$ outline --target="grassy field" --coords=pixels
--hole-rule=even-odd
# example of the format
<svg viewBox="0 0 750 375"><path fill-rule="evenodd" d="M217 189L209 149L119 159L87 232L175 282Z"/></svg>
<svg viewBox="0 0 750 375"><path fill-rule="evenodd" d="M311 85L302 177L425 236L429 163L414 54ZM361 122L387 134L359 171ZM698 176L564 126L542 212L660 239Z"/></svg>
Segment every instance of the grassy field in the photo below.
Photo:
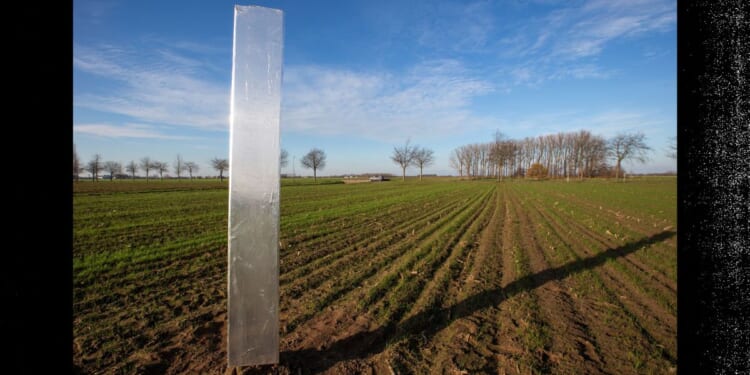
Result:
<svg viewBox="0 0 750 375"><path fill-rule="evenodd" d="M424 181L342 184L332 179L316 185L299 179L281 181L280 279L281 363L274 368L243 368L240 373L516 373L671 373L676 365L676 178L641 178L622 183L600 180L567 183L559 181L469 181L429 178ZM216 181L146 182L78 182L74 188L74 363L84 373L226 373L226 268L227 184Z"/></svg>

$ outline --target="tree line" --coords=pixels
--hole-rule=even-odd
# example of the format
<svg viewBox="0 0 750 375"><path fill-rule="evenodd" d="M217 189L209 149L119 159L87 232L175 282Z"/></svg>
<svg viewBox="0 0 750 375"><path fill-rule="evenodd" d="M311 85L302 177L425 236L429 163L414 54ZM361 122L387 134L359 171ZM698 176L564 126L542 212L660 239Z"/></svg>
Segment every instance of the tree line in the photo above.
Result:
<svg viewBox="0 0 750 375"><path fill-rule="evenodd" d="M103 161L101 154L95 154L86 164L82 164L74 145L73 152L73 177L75 181L79 181L81 172L90 172L92 181L97 181L102 172L109 173L110 182L118 175L128 176L133 179L137 178L138 171L144 171L146 182L150 179L151 171L159 173L159 179L163 181L164 173L170 170L169 163L145 157L138 162L133 160L123 166L121 162L111 161ZM312 169L316 180L318 170L323 169L326 163L326 155L324 151L318 148L314 148L300 160L301 166ZM179 180L185 172L189 175L189 179L193 180L193 174L199 171L199 165L192 161L186 161L178 153L172 169ZM219 179L223 181L223 173L229 169L229 160L216 157L210 160L211 167L219 173ZM288 152L281 148L280 155L280 168L288 165ZM124 175L123 170L129 174Z"/></svg>
<svg viewBox="0 0 750 375"><path fill-rule="evenodd" d="M481 178L494 177L499 180L505 177L529 177L576 178L608 176L612 174L618 179L622 174L622 162L630 160L642 163L648 161L648 153L652 149L645 144L645 135L641 133L620 133L609 140L585 130L574 132L565 132L521 139L509 139L497 131L492 142L467 144L454 149L450 156L450 165L462 177ZM407 167L413 166L419 168L419 177L422 181L423 169L434 163L434 152L430 149L411 144L408 139L404 145L394 147L390 159L401 167L403 181ZM108 172L111 180L123 171L122 163L112 161L103 161L100 154L96 154L85 165L81 164L74 146L73 155L73 178L78 181L80 172L88 171L95 182L102 171ZM169 163L145 157L138 162L131 161L123 168L133 179L139 170L145 171L145 180L149 180L151 171L157 171L161 180L164 173L169 171ZM326 166L327 155L322 149L313 148L300 159L301 166L313 170L313 177L317 182L317 172ZM200 171L197 163L185 160L178 154L173 165L173 169L179 180L185 172L192 181L194 173ZM219 177L223 182L223 174L229 167L228 159L214 158L209 163L219 173ZM288 151L280 149L280 168L288 166ZM668 156L676 158L676 142L672 142Z"/></svg>
<svg viewBox="0 0 750 375"><path fill-rule="evenodd" d="M452 151L450 158L450 164L460 175L474 178L494 177L499 180L505 177L530 177L577 178L607 176L613 174L618 179L622 174L622 162L628 160L643 162L648 161L648 153L651 149L645 144L645 136L641 133L620 133L609 140L585 130L575 132L565 132L534 137L528 137L519 140L506 138L502 133L496 132L493 141L485 143L477 143L460 146ZM614 162L614 166L610 165L610 161Z"/></svg>
<svg viewBox="0 0 750 375"><path fill-rule="evenodd" d="M125 165L116 161L103 161L101 154L95 154L89 161L84 164L81 163L74 146L73 153L73 177L75 181L79 181L81 172L90 172L92 181L97 181L102 172L108 173L111 182L118 175L134 179L139 177L137 171L144 171L146 182L150 179L152 171L159 173L159 179L163 180L165 172L170 171L169 163L157 160L153 160L149 157L142 157L139 162L132 160ZM178 154L175 160L172 168L178 179L182 178L183 174L187 173L191 181L193 178L193 174L198 172L200 168L198 164L192 161L186 161ZM218 158L214 158L210 160L211 167L219 172L219 177L223 182L223 175L224 171L228 170L229 164L227 159Z"/></svg>

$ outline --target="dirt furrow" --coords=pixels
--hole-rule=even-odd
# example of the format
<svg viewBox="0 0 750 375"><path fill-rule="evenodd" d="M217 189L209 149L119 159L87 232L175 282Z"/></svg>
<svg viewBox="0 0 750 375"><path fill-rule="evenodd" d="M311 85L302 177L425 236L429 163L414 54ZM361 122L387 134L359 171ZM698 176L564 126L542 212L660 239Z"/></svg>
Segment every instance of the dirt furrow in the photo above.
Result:
<svg viewBox="0 0 750 375"><path fill-rule="evenodd" d="M636 288L632 288L632 280L625 279L620 273L614 270L611 263L626 254L619 253L615 250L607 250L612 252L610 257L598 263L594 272L596 277L590 281L601 281L604 290L593 290L598 294L605 293L610 298L598 298L596 304L602 314L610 315L608 320L612 320L613 311L617 311L620 320L627 323L630 334L642 337L631 340L639 342L645 347L634 349L641 351L640 356L653 358L644 352L650 351L657 353L661 352L663 357L669 362L673 362L676 335L674 329L676 324L674 315L654 303L651 297L639 292ZM579 259L592 259L602 252L589 250L590 245L587 241L588 233L576 233L562 227L558 221L542 208L537 207L545 220L566 249ZM604 327L605 335L598 334L597 337L607 337L614 333L606 333L612 327ZM617 353L617 349L601 349L605 353ZM632 353L622 353L620 357L635 357ZM630 365L637 364L641 358L633 358ZM583 314L588 317L596 314ZM628 250L624 248L609 248L615 249ZM620 364L627 367L629 364Z"/></svg>
<svg viewBox="0 0 750 375"><path fill-rule="evenodd" d="M588 230L593 236L604 242L616 242L615 246L620 245L625 241L651 236L662 231L673 231L676 229L664 223L654 224L647 224L643 226L631 227L622 224L624 215L607 209L616 217L612 219L603 219L599 213L603 209L599 206L594 206L586 203L576 207L576 217L568 210L557 206L555 214L574 224L582 230ZM664 269L667 254L674 260L676 245L676 237L667 239L650 247L648 252L639 252L627 255L626 259L641 269L667 287L674 293L676 286L675 272ZM566 201L565 207L571 207ZM614 240L620 240L619 244Z"/></svg>
<svg viewBox="0 0 750 375"><path fill-rule="evenodd" d="M626 253L614 260L617 264L612 266L618 268L617 272L624 273L629 280L623 285L628 285L632 287L641 289L650 295L649 300L656 300L660 304L662 309L667 309L669 314L676 314L676 306L673 300L676 295L676 281L668 279L661 274L648 268L634 257L634 253L642 251L648 251L650 246L656 244L661 241L655 241L644 245L642 247ZM560 217L573 229L580 234L579 238L584 239L596 248L611 249L629 245L609 239L603 235L590 229L578 222ZM588 250L589 246L584 246L583 249ZM673 233L675 232L661 232L665 234ZM556 213L549 211L554 215ZM668 238L673 236L664 236ZM654 236L659 234L651 234ZM593 253L588 252L589 255Z"/></svg>
<svg viewBox="0 0 750 375"><path fill-rule="evenodd" d="M310 295L311 300L316 300L316 306L312 306L306 313L299 314L291 311L281 317L282 321L289 319L293 328L303 325L302 331L307 331L311 325L313 332L320 332L320 336L316 335L301 338L296 335L287 335L291 348L309 348L310 341L317 346L321 336L331 335L330 327L338 327L337 331L355 333L362 329L355 320L347 323L355 327L350 329L336 322L336 317L329 314L318 316L321 308L328 306L334 310L356 311L355 315L361 315L360 323L366 321L369 326L372 314L365 313L370 306L384 297L386 292L394 287L384 283L390 278L396 280L405 272L402 268L407 267L412 257L421 258L430 253L432 244L439 239L445 227L453 218L468 214L481 205L485 195L475 197L453 212L437 220L422 230L414 240L403 241L389 246L387 250L379 252L375 258L370 258L366 269L350 269L348 272L357 274L353 277L339 277L322 285L322 291L335 282L335 288L325 294L331 297ZM384 288L382 293L373 294L374 288ZM421 254L415 249L422 249Z"/></svg>
<svg viewBox="0 0 750 375"><path fill-rule="evenodd" d="M426 227L412 239L408 239L386 247L384 250L377 251L375 256L368 258L364 255L361 259L368 264L361 267L352 267L346 270L344 274L328 280L318 288L305 294L305 300L313 302L303 304L304 306L282 303L282 323L282 327L287 326L286 331L292 331L300 324L316 315L321 309L331 304L336 300L344 298L353 291L360 289L363 295L356 299L359 304L366 308L385 297L385 292L393 286L388 283L393 283L406 272L403 265L398 266L396 274L392 271L396 265L409 261L412 257L421 258L430 253L429 244L436 242L446 226L453 218L470 213L472 209L481 206L482 196L478 196L460 206L452 213L437 219ZM415 248L414 241L420 251L408 251ZM374 293L381 288L382 292ZM395 266L386 267L391 264Z"/></svg>
<svg viewBox="0 0 750 375"><path fill-rule="evenodd" d="M410 311L404 316L391 342L395 343L388 356L390 365L399 371L420 373L427 372L436 348L425 347L433 341L430 336L437 335L445 331L451 317L450 307L454 302L461 291L462 279L460 275L468 272L471 255L477 247L481 234L495 214L497 201L494 188L492 193L479 214L474 216L465 224L464 228L456 232L461 236L455 244L448 243L450 254L427 283Z"/></svg>
<svg viewBox="0 0 750 375"><path fill-rule="evenodd" d="M377 249L382 248L388 243L393 243L416 233L416 229L422 229L458 208L461 203L455 202L436 211L424 210L424 214L413 219L406 220L402 216L400 222L393 220L389 226L385 227L376 234L370 234L353 244L349 245L290 270L281 274L280 281L282 286L288 283L293 284L303 283L310 284L306 279L315 277L320 273L324 273L332 269L341 269L348 261L357 260L363 261L367 259L367 254L371 254Z"/></svg>
<svg viewBox="0 0 750 375"><path fill-rule="evenodd" d="M595 342L588 329L589 325L576 308L568 291L569 287L564 279L565 275L562 271L553 273L549 279L545 279L540 275L547 275L543 272L553 268L543 248L548 246L538 235L538 229L540 221L538 213L533 211L531 202L524 201L518 212L522 233L523 245L530 259L530 265L536 287L533 292L538 296L542 319L549 328L549 349L544 354L548 359L551 371L558 373L571 373L576 372L597 373L604 365L596 349Z"/></svg>
<svg viewBox="0 0 750 375"><path fill-rule="evenodd" d="M491 315L496 309L494 300L499 300L496 295L500 294L501 262L500 244L503 230L503 220L506 208L503 194L499 188L494 197L495 206L488 224L483 228L477 249L473 253L472 260L462 271L461 275L451 288L452 292L445 300L443 305L449 314L448 318L454 320L441 330L423 351L429 367L429 373L460 373L458 366L474 365L467 360L472 358L469 342L477 336L491 345L495 337L494 320ZM491 352L481 358L477 355L476 364L492 371L496 366L495 354ZM475 300L473 304L460 304L471 296L482 295L482 299ZM481 293L496 290L495 296Z"/></svg>
<svg viewBox="0 0 750 375"><path fill-rule="evenodd" d="M282 240L283 245L280 252L281 268L282 273L293 270L297 271L300 265L306 265L332 255L330 251L347 247L359 242L366 241L376 233L379 233L397 223L398 218L408 216L415 211L431 214L436 210L432 207L442 203L443 199L453 202L457 201L453 194L439 199L430 201L424 198L396 207L381 207L373 213L368 211L354 216L344 216L339 219L325 222L322 231L317 233L303 233L291 236Z"/></svg>

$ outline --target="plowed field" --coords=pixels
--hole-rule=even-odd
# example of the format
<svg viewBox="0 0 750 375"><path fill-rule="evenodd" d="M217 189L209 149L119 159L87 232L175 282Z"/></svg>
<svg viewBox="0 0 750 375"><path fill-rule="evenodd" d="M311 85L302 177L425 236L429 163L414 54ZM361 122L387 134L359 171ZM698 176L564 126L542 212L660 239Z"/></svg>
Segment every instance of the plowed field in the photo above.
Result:
<svg viewBox="0 0 750 375"><path fill-rule="evenodd" d="M281 195L280 287L281 363L272 367L226 369L226 238L227 186L216 183L78 183L74 198L74 362L82 373L411 373L428 374L509 373L607 373L612 374L671 373L676 365L676 180L667 178L653 178L617 183L609 181L481 181L435 180L337 185L283 185Z"/></svg>

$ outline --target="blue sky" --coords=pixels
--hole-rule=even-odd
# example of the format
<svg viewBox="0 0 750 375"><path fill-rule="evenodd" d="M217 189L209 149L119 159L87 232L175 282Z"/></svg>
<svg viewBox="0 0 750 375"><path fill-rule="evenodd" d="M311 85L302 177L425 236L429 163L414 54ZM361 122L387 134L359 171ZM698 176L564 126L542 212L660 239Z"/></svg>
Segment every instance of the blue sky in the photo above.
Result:
<svg viewBox="0 0 750 375"><path fill-rule="evenodd" d="M448 161L450 150L465 144L490 141L497 129L512 139L585 129L608 138L619 132L644 132L653 151L649 163L624 165L635 172L661 172L676 169L676 162L665 156L670 138L676 136L676 2L655 0L537 1L277 1L238 3L283 9L285 20L284 68L282 90L281 141L290 156L290 165L281 171L298 174L313 174L299 166L299 158L315 146L326 151L328 159L323 175L375 172L401 173L399 167L389 159L393 147L406 141L435 150L436 161L425 173L452 174ZM201 166L200 174L215 175L208 162L213 157L228 157L233 15L234 1L139 1L78 0L74 2L73 74L74 140L79 155L84 162L99 152L105 160L125 162L147 157L172 163L178 153Z"/></svg>

